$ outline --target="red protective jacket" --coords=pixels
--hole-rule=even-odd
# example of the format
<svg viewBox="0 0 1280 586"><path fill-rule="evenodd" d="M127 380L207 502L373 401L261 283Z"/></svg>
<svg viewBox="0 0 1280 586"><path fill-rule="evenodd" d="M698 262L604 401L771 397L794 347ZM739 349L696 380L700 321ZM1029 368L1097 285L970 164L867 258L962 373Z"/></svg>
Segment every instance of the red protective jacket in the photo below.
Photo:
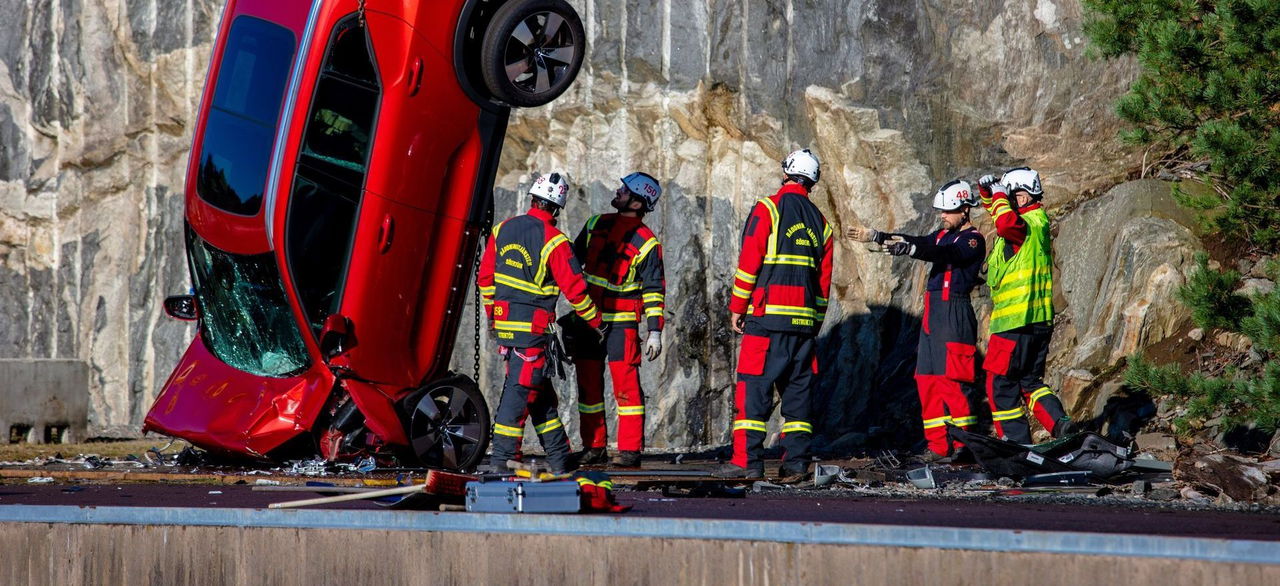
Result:
<svg viewBox="0 0 1280 586"><path fill-rule="evenodd" d="M742 236L742 245L729 306L731 312L748 314L748 321L754 321L767 330L816 335L825 316L830 288L833 256L832 231L822 214L808 197L808 190L798 183L786 183L774 195L757 201L748 218Z"/></svg>
<svg viewBox="0 0 1280 586"><path fill-rule="evenodd" d="M664 324L665 285L662 246L657 238L641 219L612 213L592 217L585 224L574 242L574 251L582 261L590 297L601 309L605 323L638 324L642 312L649 332L661 330Z"/></svg>
<svg viewBox="0 0 1280 586"><path fill-rule="evenodd" d="M602 323L599 311L588 295L580 264L573 255L569 241L555 226L553 215L532 207L527 214L508 219L494 228L483 255L477 281L491 326L495 329L500 343L505 346L522 348L544 344L546 330L555 320L555 306L558 295L563 294L577 313L593 327L600 327Z"/></svg>

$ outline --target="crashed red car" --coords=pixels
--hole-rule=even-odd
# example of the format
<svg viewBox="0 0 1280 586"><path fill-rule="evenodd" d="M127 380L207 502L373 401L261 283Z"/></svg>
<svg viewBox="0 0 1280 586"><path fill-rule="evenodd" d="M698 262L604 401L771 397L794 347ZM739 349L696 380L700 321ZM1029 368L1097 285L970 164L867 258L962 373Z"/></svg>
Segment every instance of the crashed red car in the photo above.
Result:
<svg viewBox="0 0 1280 586"><path fill-rule="evenodd" d="M483 458L489 436L489 411L473 379L447 371L480 238L492 219L492 185L511 107L543 105L567 89L580 69L585 45L581 19L564 0L227 0L197 118L185 189L185 228L192 294L167 298L165 311L177 318L198 320L198 334L165 384L145 420L144 429L182 438L215 453L274 459L320 454L330 460L383 454L444 468L467 469Z"/></svg>

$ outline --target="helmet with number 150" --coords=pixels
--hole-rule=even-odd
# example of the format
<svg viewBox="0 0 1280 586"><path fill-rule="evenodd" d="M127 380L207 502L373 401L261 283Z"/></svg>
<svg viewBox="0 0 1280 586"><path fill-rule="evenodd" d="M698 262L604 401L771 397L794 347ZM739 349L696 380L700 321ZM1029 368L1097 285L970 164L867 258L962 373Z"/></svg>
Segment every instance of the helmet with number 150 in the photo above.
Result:
<svg viewBox="0 0 1280 586"><path fill-rule="evenodd" d="M646 212L650 212L654 210L662 192L661 186L656 179L647 173L639 172L634 172L621 179L624 186L633 194L644 202Z"/></svg>

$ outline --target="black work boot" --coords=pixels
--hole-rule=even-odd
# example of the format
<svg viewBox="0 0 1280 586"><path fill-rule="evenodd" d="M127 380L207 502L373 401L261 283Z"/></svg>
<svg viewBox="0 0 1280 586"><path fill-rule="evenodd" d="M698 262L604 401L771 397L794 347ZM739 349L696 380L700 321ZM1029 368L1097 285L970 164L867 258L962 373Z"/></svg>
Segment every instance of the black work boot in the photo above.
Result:
<svg viewBox="0 0 1280 586"><path fill-rule="evenodd" d="M712 471L712 475L719 478L742 479L764 479L763 468L744 468L731 463L726 463L717 468Z"/></svg>
<svg viewBox="0 0 1280 586"><path fill-rule="evenodd" d="M797 465L785 464L779 468L777 482L781 484L792 484L802 482L810 477L807 465Z"/></svg>
<svg viewBox="0 0 1280 586"><path fill-rule="evenodd" d="M1052 433L1053 437L1058 438L1066 437L1080 432L1080 430L1075 422L1069 417L1064 416L1056 421Z"/></svg>
<svg viewBox="0 0 1280 586"><path fill-rule="evenodd" d="M579 466L599 466L606 465L609 461L606 449L603 447L596 447L592 448L587 448L575 454L576 460Z"/></svg>
<svg viewBox="0 0 1280 586"><path fill-rule="evenodd" d="M612 467L621 468L640 468L640 452L636 451L622 451L615 456L610 463Z"/></svg>

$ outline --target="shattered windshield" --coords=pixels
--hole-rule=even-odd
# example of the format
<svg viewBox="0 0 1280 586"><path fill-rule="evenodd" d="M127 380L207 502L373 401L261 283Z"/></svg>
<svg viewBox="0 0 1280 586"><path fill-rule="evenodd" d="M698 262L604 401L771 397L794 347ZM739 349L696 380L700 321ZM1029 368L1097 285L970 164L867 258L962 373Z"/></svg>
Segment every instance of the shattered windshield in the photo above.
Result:
<svg viewBox="0 0 1280 586"><path fill-rule="evenodd" d="M284 377L296 374L308 366L309 360L302 337L286 298L274 255L270 252L251 256L236 255L216 249L188 228L188 248L191 259L193 283L201 314L201 331L207 347L223 362L242 371L259 376Z"/></svg>

